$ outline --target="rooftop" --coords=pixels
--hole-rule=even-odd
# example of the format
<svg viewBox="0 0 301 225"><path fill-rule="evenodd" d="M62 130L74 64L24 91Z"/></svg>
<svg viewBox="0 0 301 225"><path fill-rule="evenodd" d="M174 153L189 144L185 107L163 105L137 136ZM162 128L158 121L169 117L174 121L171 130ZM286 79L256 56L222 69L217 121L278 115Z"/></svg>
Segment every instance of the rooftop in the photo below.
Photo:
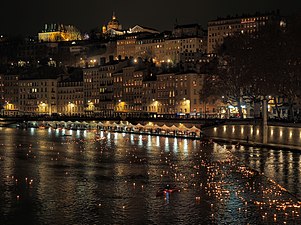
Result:
<svg viewBox="0 0 301 225"><path fill-rule="evenodd" d="M265 12L266 13L257 12L253 14L245 14L232 16L228 15L227 17L218 17L217 19L209 21L210 22L208 23L213 22L224 20L230 20L239 19L255 17L268 16L280 16L280 12L278 9L277 11Z"/></svg>

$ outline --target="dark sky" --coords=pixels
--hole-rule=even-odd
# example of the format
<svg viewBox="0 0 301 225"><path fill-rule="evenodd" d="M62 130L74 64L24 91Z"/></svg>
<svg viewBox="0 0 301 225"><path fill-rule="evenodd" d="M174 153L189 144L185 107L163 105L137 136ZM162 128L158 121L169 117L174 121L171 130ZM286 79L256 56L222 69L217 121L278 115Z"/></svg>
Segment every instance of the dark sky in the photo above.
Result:
<svg viewBox="0 0 301 225"><path fill-rule="evenodd" d="M247 1L241 0L148 0L144 1L140 0L81 0L79 4L77 0L28 0L24 1L8 0L2 0L0 7L0 33L16 35L17 34L30 35L35 34L42 29L44 23L58 22L66 24L73 24L82 31L88 31L93 28L100 27L110 19L113 11L115 11L117 17L125 28L138 24L159 29L160 31L172 29L173 25L177 19L180 24L197 22L201 24L205 27L208 20L215 19L219 16L235 15L237 14L269 11L279 9L282 14L287 15L296 12L301 11L301 0L251 0Z"/></svg>

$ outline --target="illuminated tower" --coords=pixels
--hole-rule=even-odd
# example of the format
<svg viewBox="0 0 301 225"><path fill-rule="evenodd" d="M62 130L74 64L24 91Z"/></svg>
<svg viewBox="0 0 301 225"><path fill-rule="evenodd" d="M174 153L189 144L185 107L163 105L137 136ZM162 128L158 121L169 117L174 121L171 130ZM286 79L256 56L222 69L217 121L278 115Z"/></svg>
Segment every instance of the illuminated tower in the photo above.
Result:
<svg viewBox="0 0 301 225"><path fill-rule="evenodd" d="M122 26L117 19L115 15L115 12L113 12L113 14L112 19L108 22L107 29L107 30L111 29L118 30L122 30Z"/></svg>

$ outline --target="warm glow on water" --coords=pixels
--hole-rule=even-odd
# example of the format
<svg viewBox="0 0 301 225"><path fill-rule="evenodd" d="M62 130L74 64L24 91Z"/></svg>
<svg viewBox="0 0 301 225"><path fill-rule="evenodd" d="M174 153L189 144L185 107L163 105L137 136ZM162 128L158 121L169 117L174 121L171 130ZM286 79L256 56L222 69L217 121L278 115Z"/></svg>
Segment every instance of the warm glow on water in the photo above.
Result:
<svg viewBox="0 0 301 225"><path fill-rule="evenodd" d="M260 224L291 223L300 224L300 203L284 190L287 189L294 194L300 196L301 184L301 158L300 153L243 147L236 148L192 140L117 133L61 130L30 129L26 130L10 129L2 128L0 139L0 224L133 224ZM232 129L225 126L213 132L232 135ZM241 135L248 135L248 127L235 128L234 132ZM292 131L292 138L298 137L299 132ZM279 130L274 130L274 135L279 134ZM253 171L249 166L260 172ZM169 185L169 189L163 189Z"/></svg>

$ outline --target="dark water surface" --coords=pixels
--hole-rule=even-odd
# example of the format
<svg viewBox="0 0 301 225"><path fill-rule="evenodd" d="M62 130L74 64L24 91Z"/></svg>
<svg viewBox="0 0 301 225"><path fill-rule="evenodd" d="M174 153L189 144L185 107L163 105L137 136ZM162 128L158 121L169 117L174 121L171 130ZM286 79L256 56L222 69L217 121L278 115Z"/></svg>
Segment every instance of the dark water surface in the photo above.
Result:
<svg viewBox="0 0 301 225"><path fill-rule="evenodd" d="M244 148L228 150L214 143L203 143L199 141L160 137L113 133L80 131L31 129L25 130L0 128L0 224L285 224L301 224L300 216L300 204L294 196L285 191L284 187L295 195L300 196L300 165L301 159L298 153L260 149ZM157 192L168 184L171 186L172 193ZM251 169L244 165L248 165L260 172Z"/></svg>

